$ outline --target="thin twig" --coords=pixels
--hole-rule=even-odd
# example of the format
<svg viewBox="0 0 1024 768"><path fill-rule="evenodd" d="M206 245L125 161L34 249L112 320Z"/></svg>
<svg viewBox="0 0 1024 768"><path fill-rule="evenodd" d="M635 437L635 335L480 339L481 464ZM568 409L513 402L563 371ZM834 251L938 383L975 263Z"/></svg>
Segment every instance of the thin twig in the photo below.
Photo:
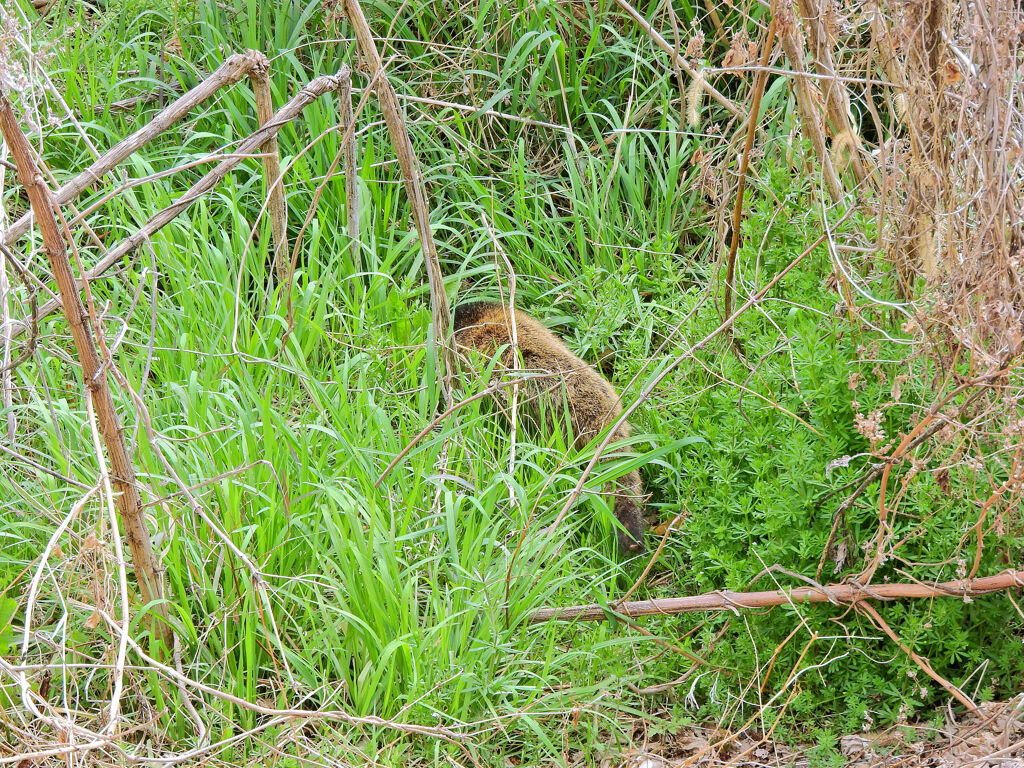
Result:
<svg viewBox="0 0 1024 768"><path fill-rule="evenodd" d="M724 320L719 326L672 361L642 389L633 402L628 405L619 416L609 427L607 433L595 450L594 455L584 469L575 487L570 493L551 528L556 528L568 514L572 506L582 493L586 482L621 424L626 421L639 406L648 399L659 384L675 369L698 350L722 333L728 330L740 315L763 298L778 282L824 241L827 235L822 234L800 254L794 259L760 290L754 294L731 315ZM843 221L851 215L852 210L843 215Z"/></svg>
<svg viewBox="0 0 1024 768"><path fill-rule="evenodd" d="M856 605L857 610L865 614L923 670L926 674L937 682L955 698L963 704L974 714L980 716L981 714L978 708L963 691L941 676L932 668L928 660L913 652L888 625L873 606L867 603L860 603Z"/></svg>
<svg viewBox="0 0 1024 768"><path fill-rule="evenodd" d="M656 45L672 57L675 64L691 78L697 78L698 74L695 70L658 31L653 28L643 15L626 0L614 0L637 23ZM741 111L731 100L708 83L704 82L702 86L705 91L735 117L741 116Z"/></svg>
<svg viewBox="0 0 1024 768"><path fill-rule="evenodd" d="M311 81L305 86L283 107L275 114L273 120L253 133L239 145L235 154L219 163L173 203L156 214L140 229L113 248L86 273L85 279L90 280L98 277L173 220L197 200L212 189L245 157L255 152L271 137L277 135L284 125L298 117L305 107L327 92L337 89L339 82L337 76L321 76ZM45 318L61 307L59 299L51 299L43 304L39 311L39 319ZM18 336L25 329L23 324L13 335Z"/></svg>
<svg viewBox="0 0 1024 768"><path fill-rule="evenodd" d="M339 73L341 84L339 94L342 122L341 128L344 156L346 187L346 222L348 235L350 239L349 247L356 273L362 272L360 238L360 213L358 163L358 149L354 124L351 77L351 69L345 64Z"/></svg>
<svg viewBox="0 0 1024 768"><path fill-rule="evenodd" d="M774 45L777 19L773 2L771 13L772 17L763 45L760 62L761 66L755 77L750 114L747 121L747 131L739 167L735 201L732 214L732 227L730 247L726 262L726 273L724 289L724 313L727 318L732 312L733 294L734 290L733 286L736 258L740 237L743 203L749 159L753 145L761 103L767 80L766 68Z"/></svg>
<svg viewBox="0 0 1024 768"><path fill-rule="evenodd" d="M59 205L67 203L92 186L110 171L161 133L179 121L195 107L209 98L220 89L236 82L247 74L255 63L251 53L243 54L233 54L204 81L159 112L140 129L124 139L102 155L88 168L80 173L53 193L54 202ZM10 245L28 231L32 222L32 213L28 212L18 219L0 235L0 242Z"/></svg>

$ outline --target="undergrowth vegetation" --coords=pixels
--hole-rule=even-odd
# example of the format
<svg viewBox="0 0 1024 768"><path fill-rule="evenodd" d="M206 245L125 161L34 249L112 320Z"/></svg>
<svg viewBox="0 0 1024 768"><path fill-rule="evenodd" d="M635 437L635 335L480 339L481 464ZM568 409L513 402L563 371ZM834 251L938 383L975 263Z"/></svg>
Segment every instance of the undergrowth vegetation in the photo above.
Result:
<svg viewBox="0 0 1024 768"><path fill-rule="evenodd" d="M90 286L117 364L149 409L145 419L127 394L118 395L164 573L182 673L259 706L331 710L463 732L462 747L429 737L398 738L389 725L296 724L190 689L209 734L203 735L177 687L130 655L123 717L158 754L221 741L219 759L291 764L308 749L333 758L403 765L449 756L490 765L591 761L687 724L712 722L798 740L928 717L949 695L865 615L830 603L588 624L526 623L532 610L551 605L608 604L634 586L649 558L620 559L605 481L639 464L665 547L631 599L834 582L863 570L878 528L877 481L840 518L836 509L886 445L911 430L932 402L932 380L948 374L923 355L894 280L865 260L861 274L872 293L847 306L823 241L725 334L686 354L723 321L720 261L733 172L722 109L705 104L705 130L684 125L679 80L637 27L608 3L365 3L403 107L430 194L432 224L452 299L509 298L556 330L580 356L603 367L627 402L683 355L631 420L637 436L594 474L568 520L545 537L593 450L576 454L563 434L510 431L485 398L442 418L379 483L384 468L446 408L438 380L424 266L392 146L374 98L357 91L361 242L345 236L345 179L324 177L340 151L336 96L321 98L280 135L292 237L305 222L289 296L272 283L260 161L253 158L136 252L127 270ZM0 671L0 703L9 714L22 705L9 665L63 663L48 700L82 712L109 697L118 637L94 611L120 618L109 519L99 494L79 508L40 577L35 565L58 524L97 481L99 466L65 322L57 316L42 323L39 349L15 371L13 459L0 470L0 620L10 623ZM268 53L276 105L314 77L357 62L350 32L338 8L319 0L231 3L116 0L98 4L62 0L31 28L40 56L19 108L58 183L218 66L227 53L251 48ZM805 148L791 130L796 109L781 77L762 102L763 135L748 187L736 285L741 304L820 239L824 220L834 238L872 231L875 222L856 200L825 208L818 183L800 171ZM977 700L1008 695L1024 676L1020 613L1006 596L893 602L878 608L904 644ZM978 452L904 472L892 528L899 555L880 564L875 582L961 579L972 562L978 475L1005 480L1004 466ZM242 82L131 158L111 185L189 166L124 190L87 217L96 236L77 239L83 263L132 232L208 170L201 162L257 127L251 91ZM978 575L995 574L1022 557L1021 525L1014 515L986 535ZM256 577L193 510L146 434L149 420L162 456L262 576ZM44 739L23 716L4 714L7 740ZM9 172L1 192L8 222L27 209ZM21 649L26 593L34 577L39 591L27 646ZM456 395L467 398L486 387L481 378L464 372ZM132 605L132 636L145 637L144 605ZM678 2L681 28L695 23L693 7ZM38 71L52 77L54 92L42 91ZM110 103L155 94L119 110Z"/></svg>

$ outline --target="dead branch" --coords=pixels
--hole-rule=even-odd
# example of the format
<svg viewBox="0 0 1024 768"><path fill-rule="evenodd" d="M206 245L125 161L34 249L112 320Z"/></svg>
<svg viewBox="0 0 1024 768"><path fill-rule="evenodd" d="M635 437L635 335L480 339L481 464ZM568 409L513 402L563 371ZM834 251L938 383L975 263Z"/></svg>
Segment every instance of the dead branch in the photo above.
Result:
<svg viewBox="0 0 1024 768"><path fill-rule="evenodd" d="M794 589L753 592L718 591L697 596L634 601L619 604L614 609L595 604L537 610L528 617L528 623L539 623L547 621L598 621L616 613L631 618L650 615L670 615L689 612L731 610L769 607L786 604L816 603L853 604L866 600L888 601L911 598L954 597L971 597L1024 586L1024 569L977 579L937 583L931 586L920 583L891 583L867 587L856 582L816 587L798 587Z"/></svg>
<svg viewBox="0 0 1024 768"><path fill-rule="evenodd" d="M133 564L143 603L148 604L161 599L162 593L159 570L146 523L133 465L109 387L107 370L93 342L92 333L67 254L67 247L54 214L55 202L33 159L31 148L17 121L6 95L0 95L0 130L18 167L18 178L25 188L42 235L43 244L61 299L82 368L83 382L94 407L109 458L113 485L117 492L117 505L132 554ZM155 615L152 624L153 635L165 648L169 648L171 639L166 604L158 603L151 606Z"/></svg>
<svg viewBox="0 0 1024 768"><path fill-rule="evenodd" d="M931 666L928 660L915 653L904 643L900 640L898 636L876 610L873 606L865 602L861 602L856 605L857 610L865 615L895 643L930 677L937 682L973 713L980 716L978 708L963 691L938 674Z"/></svg>
<svg viewBox="0 0 1024 768"><path fill-rule="evenodd" d="M288 252L287 217L287 208L281 174L278 142L275 134L270 136L261 147L266 192L268 197L267 208L271 223L273 242L273 251L272 262L274 272L279 283L286 279L288 272L288 265L285 261L285 256ZM262 53L249 52L255 59L255 63L249 74L253 89L257 111L258 120L261 127L268 125L273 119L273 104L269 76L269 62Z"/></svg>
<svg viewBox="0 0 1024 768"><path fill-rule="evenodd" d="M450 337L450 311L442 273L429 221L428 199L417 157L403 119L397 97L388 79L369 26L358 0L344 0L344 6L349 22L353 28L359 49L370 70L371 79L387 124L401 169L414 220L419 234L430 287L432 315L436 336L436 344L441 353L439 363L443 363L441 381L448 407L452 405L452 378L458 367Z"/></svg>
<svg viewBox="0 0 1024 768"><path fill-rule="evenodd" d="M53 200L59 206L72 200L98 181L111 170L163 132L179 121L195 107L209 98L221 88L236 82L250 72L256 62L256 54L252 51L245 54L233 54L205 80L173 102L156 115L137 131L119 142L101 156L88 168L80 173L53 193ZM27 232L32 225L32 211L18 218L0 237L2 244L10 245Z"/></svg>
<svg viewBox="0 0 1024 768"><path fill-rule="evenodd" d="M86 279L94 279L102 274L165 226L218 183L247 156L255 152L271 137L276 136L283 126L300 115L303 109L322 95L338 88L339 80L337 76L321 76L309 82L283 107L275 114L270 122L260 128L247 139L239 144L235 153L218 164L172 204L155 215L138 231L124 240L112 249L85 274ZM60 308L59 299L51 299L40 307L38 317L42 319ZM20 335L24 330L24 323L13 335Z"/></svg>

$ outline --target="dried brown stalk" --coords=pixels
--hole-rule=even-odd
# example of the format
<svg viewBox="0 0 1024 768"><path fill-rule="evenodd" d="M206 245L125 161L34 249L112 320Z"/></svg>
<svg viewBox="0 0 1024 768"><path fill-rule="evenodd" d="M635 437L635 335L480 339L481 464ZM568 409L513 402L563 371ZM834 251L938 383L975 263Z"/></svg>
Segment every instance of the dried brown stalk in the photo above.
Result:
<svg viewBox="0 0 1024 768"><path fill-rule="evenodd" d="M826 18L820 0L797 0L800 14L804 20L808 43L817 74L821 76L822 92L827 119L832 129L834 149L841 143L849 154L849 166L857 183L861 184L867 176L862 157L862 147L859 134L854 128L850 119L850 100L845 84L836 78L836 70L830 38L830 30L826 28Z"/></svg>
<svg viewBox="0 0 1024 768"><path fill-rule="evenodd" d="M905 66L906 86L907 116L910 127L912 161L909 171L909 208L904 223L916 262L926 278L933 278L937 272L935 227L940 213L943 181L949 169L948 141L941 113L944 97L942 66L945 58L946 16L946 0L916 0L902 3L906 14L905 25L910 32L903 41L907 52Z"/></svg>
<svg viewBox="0 0 1024 768"><path fill-rule="evenodd" d="M352 96L351 69L345 64L339 74L341 81L339 96L342 120L341 131L343 139L346 185L346 199L347 229L350 240L350 247L356 271L361 271L361 250L359 246L360 228L359 195L357 161L358 148L356 142Z"/></svg>
<svg viewBox="0 0 1024 768"><path fill-rule="evenodd" d="M221 181L223 177L246 157L257 151L269 138L276 135L286 123L297 118L303 109L322 95L339 87L339 79L335 76L321 76L311 81L298 92L287 104L275 113L272 120L238 145L235 153L218 164L172 204L155 215L138 231L122 241L97 262L86 274L86 279L95 279L148 239ZM60 301L52 298L40 307L38 317L43 318L60 308ZM24 329L24 324L15 334L20 334Z"/></svg>
<svg viewBox="0 0 1024 768"><path fill-rule="evenodd" d="M117 493L117 505L132 554L133 564L143 603L147 604L162 599L161 580L146 521L134 470L109 386L107 369L93 342L92 333L67 254L67 246L54 214L56 203L33 158L31 148L19 125L6 95L0 95L0 130L18 168L18 178L26 190L43 239L43 246L56 282L82 368L83 381L95 410L110 462L111 480ZM166 604L156 603L150 607L155 615L152 624L153 636L166 648L170 648L171 637Z"/></svg>
<svg viewBox="0 0 1024 768"><path fill-rule="evenodd" d="M344 6L348 20L353 29L360 52L369 69L370 76L394 145L420 240L429 281L432 315L436 336L437 349L441 351L439 363L443 363L441 382L448 406L452 406L452 378L457 367L453 346L450 340L450 311L442 273L430 225L427 195L417 157L403 119L397 97L387 77L371 31L358 0L344 0Z"/></svg>
<svg viewBox="0 0 1024 768"><path fill-rule="evenodd" d="M528 617L528 624L549 621L597 621L605 619L613 612L632 618L651 615L668 615L688 612L728 610L769 607L786 604L816 603L855 604L868 600L889 601L908 598L971 597L1024 586L1024 570L1017 570L979 579L938 583L931 585L920 583L890 583L868 587L855 583L800 587L789 590L746 592L718 591L697 596L634 601L619 604L612 609L595 604L537 610Z"/></svg>
<svg viewBox="0 0 1024 768"><path fill-rule="evenodd" d="M1011 358L1007 357L1002 363L986 374L962 383L935 403L924 418L905 436L884 462L876 466L880 477L879 500L879 527L876 536L875 551L857 580L862 584L868 584L885 557L885 549L892 536L892 517L886 500L888 484L892 469L896 462L907 456L912 450L938 431L947 421L948 417L941 410L962 392L978 386L977 391L970 395L959 409L959 413L964 413L984 395L990 385L1005 376ZM863 484L856 491L863 491Z"/></svg>
<svg viewBox="0 0 1024 768"><path fill-rule="evenodd" d="M54 202L60 206L74 199L131 155L184 117L196 106L208 99L221 88L236 82L250 72L256 61L254 52L243 54L233 54L204 81L173 102L147 122L144 126L101 155L91 166L76 176L53 193ZM10 245L27 232L32 224L32 212L20 217L0 235L0 243Z"/></svg>
<svg viewBox="0 0 1024 768"><path fill-rule="evenodd" d="M1024 197L1024 174L1021 167L1024 124L1020 83L1020 66L1022 46L1020 4L1011 0L990 0L973 8L968 55L958 65L939 59L943 74L933 76L947 88L952 80L962 87L966 104L959 116L952 162L966 169L965 189L970 192L964 212L953 200L943 204L949 214L941 220L940 232L947 227L952 231L944 239L949 253L958 257L948 261L960 294L953 297L954 313L950 325L973 328L971 344L979 351L982 344L987 348L985 354L972 354L972 366L979 367L1006 349L1018 354L1024 351L1024 228L1021 202ZM949 143L948 124L937 124L935 133L933 155L941 157ZM937 105L938 115L949 114L950 97Z"/></svg>
<svg viewBox="0 0 1024 768"><path fill-rule="evenodd" d="M778 32L781 44L792 70L797 76L793 78L793 87L800 116L801 130L810 143L819 161L827 190L831 199L837 201L842 198L843 191L833 166L826 142L820 114L821 96L812 78L808 77L803 64L804 48L803 35L792 0L778 0Z"/></svg>
<svg viewBox="0 0 1024 768"><path fill-rule="evenodd" d="M266 192L268 196L267 209L271 224L273 243L273 269L278 282L282 283L286 279L288 272L288 265L285 258L288 252L287 217L287 208L281 174L278 142L275 133L260 147L264 171ZM269 62L262 53L250 52L256 61L249 75L253 89L257 111L258 120L261 127L267 126L274 118L272 95L269 76Z"/></svg>
<svg viewBox="0 0 1024 768"><path fill-rule="evenodd" d="M767 69L776 34L777 17L774 6L771 11L771 21L762 48L760 65L755 77L750 114L747 120L747 130L739 167L736 194L732 215L732 227L730 248L726 261L726 274L724 290L724 313L726 317L731 316L733 302L735 265L740 237L740 229L742 217L743 199L750 156L753 145L762 100L767 80Z"/></svg>
<svg viewBox="0 0 1024 768"><path fill-rule="evenodd" d="M973 713L980 716L981 714L978 708L962 690L938 674L931 666L927 660L914 652L904 643L900 640L898 636L884 620L873 606L865 602L861 602L856 605L858 611L866 615L926 673Z"/></svg>

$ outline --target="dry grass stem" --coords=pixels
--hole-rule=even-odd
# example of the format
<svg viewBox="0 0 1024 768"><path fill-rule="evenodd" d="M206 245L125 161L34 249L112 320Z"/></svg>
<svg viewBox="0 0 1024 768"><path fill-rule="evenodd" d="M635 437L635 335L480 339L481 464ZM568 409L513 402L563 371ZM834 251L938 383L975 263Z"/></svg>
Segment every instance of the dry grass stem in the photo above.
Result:
<svg viewBox="0 0 1024 768"><path fill-rule="evenodd" d="M861 138L851 121L850 98L844 83L836 77L836 67L833 51L836 30L831 28L828 22L835 22L834 14L824 12L827 5L816 0L797 0L800 15L803 19L806 36L815 69L820 78L825 111L832 130L833 144L832 157L839 161L839 152L845 153L847 157L843 162L850 168L858 185L864 182L867 176L863 160L863 150Z"/></svg>
<svg viewBox="0 0 1024 768"><path fill-rule="evenodd" d="M724 286L724 313L727 318L732 314L734 287L735 265L739 245L744 195L751 151L753 147L760 109L767 79L766 69L774 46L778 16L773 2L769 27L762 45L760 67L755 77L750 112L747 120L745 141L741 155L732 216L730 248L726 260L726 274Z"/></svg>
<svg viewBox="0 0 1024 768"><path fill-rule="evenodd" d="M792 69L797 75L792 82L800 118L800 128L810 144L819 162L826 189L833 203L843 197L842 186L834 169L826 142L820 109L821 103L821 93L814 78L807 77L803 63L805 52L803 33L797 17L793 0L778 0L777 18L780 42Z"/></svg>
<svg viewBox="0 0 1024 768"><path fill-rule="evenodd" d="M675 66L677 66L692 79L696 79L700 76L696 69L655 29L650 24L638 10L626 0L614 0L618 5L639 25L655 44L671 57ZM704 81L702 88L734 117L742 116L738 106L727 97L711 85Z"/></svg>
<svg viewBox="0 0 1024 768"><path fill-rule="evenodd" d="M341 124L340 128L343 138L343 142L346 188L346 219L352 257L357 272L361 272L360 217L360 206L358 160L358 147L356 135L352 96L351 69L345 64L339 73L341 84L339 95L341 114Z"/></svg>

